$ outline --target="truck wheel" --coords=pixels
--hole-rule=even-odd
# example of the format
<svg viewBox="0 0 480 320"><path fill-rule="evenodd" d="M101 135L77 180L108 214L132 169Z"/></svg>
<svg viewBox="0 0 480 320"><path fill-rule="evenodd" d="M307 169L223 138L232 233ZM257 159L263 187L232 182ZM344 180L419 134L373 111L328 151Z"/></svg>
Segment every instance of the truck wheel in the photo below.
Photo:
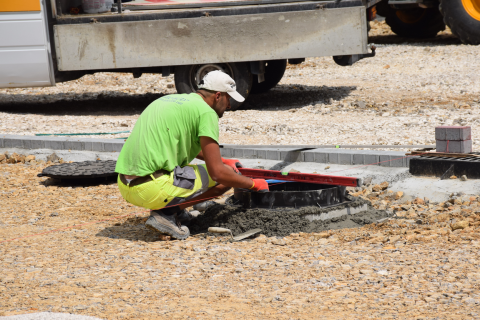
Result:
<svg viewBox="0 0 480 320"><path fill-rule="evenodd" d="M252 94L257 94L266 92L274 87L279 83L283 76L285 72L287 64L287 60L271 60L266 63L264 78L265 76L265 81L258 83L258 78L255 74L253 77L253 83L251 91Z"/></svg>
<svg viewBox="0 0 480 320"><path fill-rule="evenodd" d="M250 92L252 85L252 76L247 63L217 63L198 65L188 65L175 67L174 80L175 78L175 85L178 93L191 93L198 90L198 85L205 75L209 72L217 70L221 70L231 76L235 81L238 93L242 95L246 99ZM231 110L236 110L243 104L230 98L231 104Z"/></svg>
<svg viewBox="0 0 480 320"><path fill-rule="evenodd" d="M407 8L396 10L388 6L388 7L383 6L381 12L385 14L386 19L385 20L395 34L403 37L414 38L425 38L434 37L440 31L445 30L445 25L443 21L443 18L440 12L437 8Z"/></svg>
<svg viewBox="0 0 480 320"><path fill-rule="evenodd" d="M453 34L456 36L465 44L480 45L480 0L441 0L440 10L443 15L445 23L451 28Z"/></svg>

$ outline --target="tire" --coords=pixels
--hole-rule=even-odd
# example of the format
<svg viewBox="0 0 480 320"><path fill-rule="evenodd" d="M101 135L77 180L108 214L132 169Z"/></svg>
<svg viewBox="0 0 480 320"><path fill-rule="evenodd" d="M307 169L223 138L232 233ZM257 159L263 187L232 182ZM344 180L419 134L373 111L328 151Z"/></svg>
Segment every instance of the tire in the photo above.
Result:
<svg viewBox="0 0 480 320"><path fill-rule="evenodd" d="M240 62L242 63L231 63L213 64L193 65L179 66L175 67L174 80L175 78L175 85L178 93L191 93L198 90L198 84L206 73L216 70L220 70L230 75L235 81L238 93L242 95L246 100L251 90L252 84L252 75L249 70L248 63ZM230 99L231 105L231 110L236 110L243 104L232 99Z"/></svg>
<svg viewBox="0 0 480 320"><path fill-rule="evenodd" d="M381 1L375 5L377 14L383 17L385 17L391 13L393 11L395 11L395 9L391 8L389 4L388 5L388 0L383 0Z"/></svg>
<svg viewBox="0 0 480 320"><path fill-rule="evenodd" d="M441 0L440 10L443 15L445 24L449 26L453 34L461 40L463 44L480 45L480 0Z"/></svg>
<svg viewBox="0 0 480 320"><path fill-rule="evenodd" d="M258 83L258 78L255 74L253 78L253 83L251 91L252 94L257 94L267 92L278 84L282 78L285 72L287 64L287 59L283 60L271 60L267 62L265 69L265 81Z"/></svg>
<svg viewBox="0 0 480 320"><path fill-rule="evenodd" d="M443 22L443 18L440 12L437 8L422 8L418 7L414 8L407 8L396 10L386 5L382 2L381 11L386 17L385 21L391 28L394 33L400 36L410 38L424 38L435 37L438 32L445 30L445 23Z"/></svg>

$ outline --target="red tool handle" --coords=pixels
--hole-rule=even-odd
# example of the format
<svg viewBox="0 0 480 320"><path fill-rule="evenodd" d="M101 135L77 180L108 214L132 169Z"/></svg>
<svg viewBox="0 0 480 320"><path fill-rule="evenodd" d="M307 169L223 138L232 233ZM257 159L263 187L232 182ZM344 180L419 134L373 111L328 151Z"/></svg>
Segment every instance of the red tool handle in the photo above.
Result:
<svg viewBox="0 0 480 320"><path fill-rule="evenodd" d="M290 172L283 172L271 170L254 169L246 168L238 168L241 174L245 176L250 178L273 179L285 181L289 181L304 182L322 184L356 187L361 185L360 179L353 177L333 176L317 174L300 173Z"/></svg>

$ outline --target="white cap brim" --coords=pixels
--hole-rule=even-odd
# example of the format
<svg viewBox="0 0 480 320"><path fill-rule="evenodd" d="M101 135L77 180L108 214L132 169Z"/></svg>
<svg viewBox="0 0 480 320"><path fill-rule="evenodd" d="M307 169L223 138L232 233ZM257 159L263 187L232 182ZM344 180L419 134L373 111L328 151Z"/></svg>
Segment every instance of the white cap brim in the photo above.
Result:
<svg viewBox="0 0 480 320"><path fill-rule="evenodd" d="M231 91L233 92L227 92L230 96L232 98L238 102L244 102L245 100L245 98L236 91Z"/></svg>

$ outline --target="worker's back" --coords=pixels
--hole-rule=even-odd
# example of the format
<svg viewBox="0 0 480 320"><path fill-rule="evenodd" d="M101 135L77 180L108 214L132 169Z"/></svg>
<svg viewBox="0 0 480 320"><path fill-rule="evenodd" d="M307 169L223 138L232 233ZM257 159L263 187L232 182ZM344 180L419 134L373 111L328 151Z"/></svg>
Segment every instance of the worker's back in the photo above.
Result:
<svg viewBox="0 0 480 320"><path fill-rule="evenodd" d="M161 169L172 171L177 166L185 166L196 157L201 150L199 136L207 136L218 142L219 131L218 126L218 116L214 110L206 104L201 96L195 93L189 94L177 94L165 96L151 103L139 117L130 136L125 143L119 156L116 167L116 172L131 175L144 176Z"/></svg>

